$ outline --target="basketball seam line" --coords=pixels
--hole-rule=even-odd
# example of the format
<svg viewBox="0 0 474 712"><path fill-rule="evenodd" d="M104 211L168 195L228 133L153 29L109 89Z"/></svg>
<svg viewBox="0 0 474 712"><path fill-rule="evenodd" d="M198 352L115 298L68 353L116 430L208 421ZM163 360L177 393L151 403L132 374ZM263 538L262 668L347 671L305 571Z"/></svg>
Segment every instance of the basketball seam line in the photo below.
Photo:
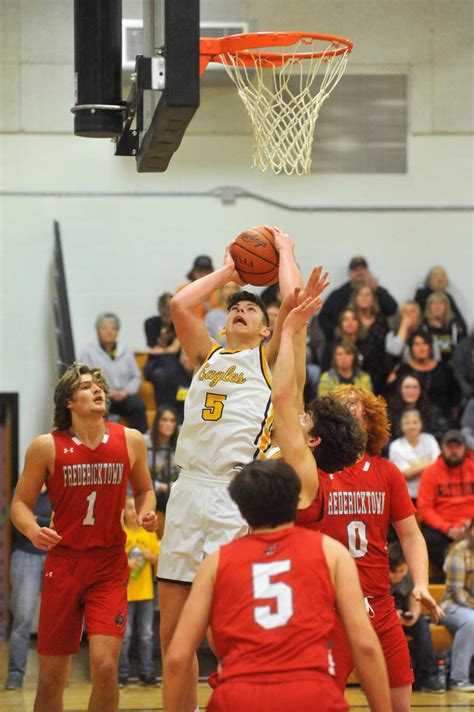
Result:
<svg viewBox="0 0 474 712"><path fill-rule="evenodd" d="M265 234L259 233L259 235L265 239L270 244L274 252L278 263L279 261L279 253L273 241L268 238Z"/></svg>
<svg viewBox="0 0 474 712"><path fill-rule="evenodd" d="M239 243L236 243L236 246L252 255L252 256L261 260L272 266L273 269L278 269L279 265L273 263L268 259L256 254L246 247ZM270 270L266 272L250 272L247 270L239 270L242 271L246 271L252 274L268 274Z"/></svg>

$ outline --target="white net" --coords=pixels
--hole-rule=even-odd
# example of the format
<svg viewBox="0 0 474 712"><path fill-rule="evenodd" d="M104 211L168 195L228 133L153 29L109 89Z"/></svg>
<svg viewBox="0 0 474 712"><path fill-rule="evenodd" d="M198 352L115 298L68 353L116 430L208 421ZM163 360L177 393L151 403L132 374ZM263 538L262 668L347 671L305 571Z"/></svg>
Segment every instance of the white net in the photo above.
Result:
<svg viewBox="0 0 474 712"><path fill-rule="evenodd" d="M246 55L251 57L255 65L249 68L237 51L230 54L221 55L221 61L237 89L252 122L254 141L253 166L264 172L269 168L276 174L280 173L304 175L311 173L312 149L315 127L321 107L343 75L347 62L348 51L334 56L334 45L330 44L319 58L311 57L303 60L292 54L281 66L273 65L266 54L264 62L259 61L258 52L247 51ZM308 52L307 46L310 41L306 38L297 43L294 48L295 55L299 52ZM318 88L316 79L319 73L322 78Z"/></svg>

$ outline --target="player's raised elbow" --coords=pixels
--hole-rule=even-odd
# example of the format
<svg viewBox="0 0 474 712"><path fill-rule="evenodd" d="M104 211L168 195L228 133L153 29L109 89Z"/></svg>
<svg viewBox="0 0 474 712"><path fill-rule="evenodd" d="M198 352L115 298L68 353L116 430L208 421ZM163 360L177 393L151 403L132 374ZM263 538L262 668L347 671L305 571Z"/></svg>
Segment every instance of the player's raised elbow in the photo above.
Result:
<svg viewBox="0 0 474 712"><path fill-rule="evenodd" d="M171 298L170 303L170 309L172 320L174 320L177 314L179 315L183 308L183 290L180 290Z"/></svg>

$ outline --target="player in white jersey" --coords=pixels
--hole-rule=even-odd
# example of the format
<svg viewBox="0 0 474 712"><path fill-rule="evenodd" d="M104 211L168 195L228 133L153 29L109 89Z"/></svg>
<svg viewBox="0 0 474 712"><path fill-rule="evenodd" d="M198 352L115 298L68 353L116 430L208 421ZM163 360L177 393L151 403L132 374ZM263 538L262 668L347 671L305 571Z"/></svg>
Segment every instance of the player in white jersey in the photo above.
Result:
<svg viewBox="0 0 474 712"><path fill-rule="evenodd" d="M271 340L262 347L262 341L269 335L268 320L264 306L258 297L248 292L238 293L231 298L225 327L228 346L225 350L210 337L203 322L195 313L195 308L207 300L212 292L230 281L241 282L228 248L222 267L190 284L174 296L171 303L172 317L180 343L192 361L195 372L185 405L185 416L176 451L176 462L183 468L174 486L168 503L165 530L160 553L158 572L161 619L160 633L163 659L164 659L181 611L188 596L197 568L205 556L246 531L246 524L228 493L227 488L238 467L253 459L259 451L269 445L269 428L271 424L271 383L270 370L277 357L280 330L278 323ZM283 298L301 285L301 277L294 258L292 240L279 229L274 229L275 243L279 253L279 280ZM186 711L192 712L196 705L197 659L194 674L189 683Z"/></svg>

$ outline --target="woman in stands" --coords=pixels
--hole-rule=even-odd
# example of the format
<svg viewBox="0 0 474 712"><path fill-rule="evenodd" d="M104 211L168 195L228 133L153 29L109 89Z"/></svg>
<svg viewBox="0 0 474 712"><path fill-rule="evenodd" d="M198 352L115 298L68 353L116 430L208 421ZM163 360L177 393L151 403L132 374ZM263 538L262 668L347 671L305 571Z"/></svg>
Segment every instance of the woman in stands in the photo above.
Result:
<svg viewBox="0 0 474 712"><path fill-rule="evenodd" d="M419 304L413 300L407 300L402 306L397 317L395 328L387 333L385 339L385 348L387 353L396 363L408 361L410 357L408 343L408 339L411 333L420 329L422 324L422 314Z"/></svg>
<svg viewBox="0 0 474 712"><path fill-rule="evenodd" d="M359 341L358 347L363 357L363 368L370 374L374 392L378 393L382 392L390 366L385 350L385 337L388 331L387 321L380 309L375 292L368 284L361 284L354 289L348 307L352 309L359 318L365 331L364 339Z"/></svg>
<svg viewBox="0 0 474 712"><path fill-rule="evenodd" d="M412 372L400 377L396 383L396 391L394 396L389 402L389 418L391 425L391 437L394 439L402 436L402 432L400 426L401 414L408 408L416 408L419 412L426 431L432 434L431 425L431 404L418 376L415 372Z"/></svg>
<svg viewBox="0 0 474 712"><path fill-rule="evenodd" d="M440 448L434 436L423 431L423 422L419 411L412 407L404 410L400 419L400 426L403 436L393 441L389 448L389 459L400 469L406 480L410 496L415 505L421 476L425 468L434 462L440 453Z"/></svg>
<svg viewBox="0 0 474 712"><path fill-rule="evenodd" d="M369 374L362 370L358 364L358 353L354 344L349 341L345 340L335 346L333 356L333 364L332 368L322 374L320 380L318 387L318 396L321 397L328 395L333 388L342 383L349 383L372 392L372 382Z"/></svg>
<svg viewBox="0 0 474 712"><path fill-rule="evenodd" d="M176 444L179 432L178 417L174 408L170 406L162 406L157 409L149 436L148 453L148 463L156 494L159 523L158 537L161 538L163 531L165 512L172 484L177 478L179 470L174 459Z"/></svg>
<svg viewBox="0 0 474 712"><path fill-rule="evenodd" d="M424 325L424 330L428 331L433 337L433 344L438 350L443 361L450 361L456 345L458 341L458 328L453 314L448 296L444 292L438 291L434 291L428 298L426 302Z"/></svg>
<svg viewBox="0 0 474 712"><path fill-rule="evenodd" d="M409 340L410 352L410 359L407 364L402 364L398 371L398 378L402 377L408 373L415 372L433 407L431 431L439 439L451 427L457 424L459 416L459 408L462 398L461 389L455 377L454 372L449 363L437 362L433 355L433 338L428 332L418 331L412 334Z"/></svg>
<svg viewBox="0 0 474 712"><path fill-rule="evenodd" d="M359 317L353 309L346 308L339 316L338 323L334 333L334 340L325 344L321 360L321 366L323 371L327 371L332 365L332 358L335 345L344 340L350 342L357 348L358 356L358 365L362 365L362 354L360 353L359 344L363 343L366 336L366 331Z"/></svg>
<svg viewBox="0 0 474 712"><path fill-rule="evenodd" d="M460 338L467 334L467 330L465 321L453 297L446 291L449 284L446 271L442 265L436 265L429 271L425 281L424 287L416 291L415 300L420 306L422 313L425 309L426 301L433 291L441 291L445 293L449 300L451 308L456 319Z"/></svg>

